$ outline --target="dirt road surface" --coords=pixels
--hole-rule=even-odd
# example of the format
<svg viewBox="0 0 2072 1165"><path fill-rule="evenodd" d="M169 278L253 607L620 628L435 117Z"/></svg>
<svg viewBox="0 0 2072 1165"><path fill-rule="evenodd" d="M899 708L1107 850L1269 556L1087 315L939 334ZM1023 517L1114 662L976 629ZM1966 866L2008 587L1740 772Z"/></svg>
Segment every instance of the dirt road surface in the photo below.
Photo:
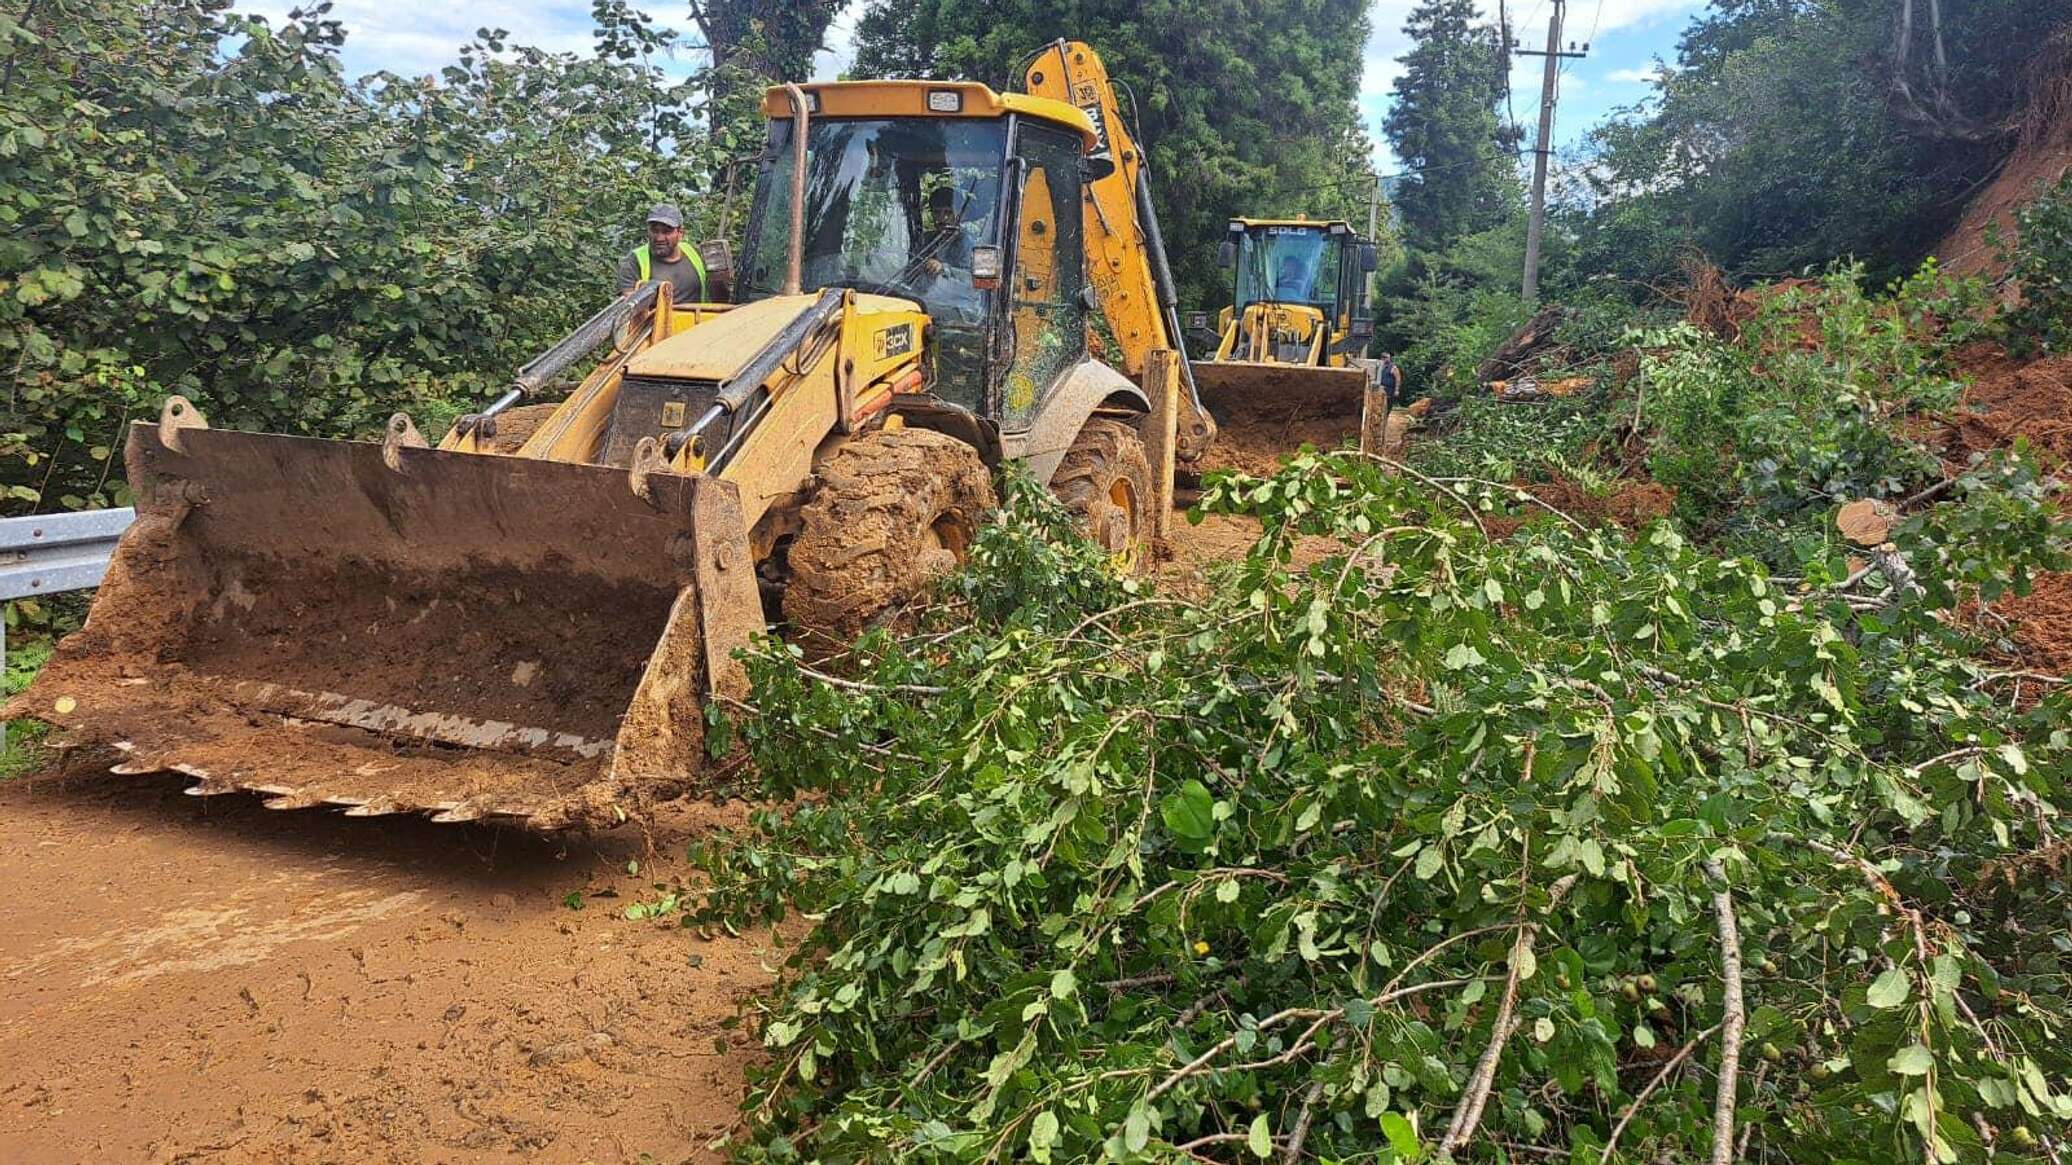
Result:
<svg viewBox="0 0 2072 1165"><path fill-rule="evenodd" d="M52 1162L716 1162L706 1145L733 1121L755 1044L721 1024L766 986L781 954L768 934L705 941L673 924L627 921L624 906L657 896L652 885L684 874L684 839L732 815L703 805L670 808L650 840L632 831L558 841L399 817L354 820L327 811L270 811L246 796L186 797L179 776L115 777L79 765L73 775L0 784L0 1162Z"/></svg>

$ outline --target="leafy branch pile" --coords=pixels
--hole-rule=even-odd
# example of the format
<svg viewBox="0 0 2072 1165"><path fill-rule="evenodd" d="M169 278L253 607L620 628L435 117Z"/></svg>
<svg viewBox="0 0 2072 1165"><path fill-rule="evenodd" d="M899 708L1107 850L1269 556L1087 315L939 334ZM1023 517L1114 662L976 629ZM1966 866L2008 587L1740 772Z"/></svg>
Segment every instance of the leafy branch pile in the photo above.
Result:
<svg viewBox="0 0 2072 1165"><path fill-rule="evenodd" d="M1265 537L1199 604L1116 582L1084 548L1051 540L1058 516L1024 489L932 622L900 641L873 639L836 681L776 651L755 660L752 708L738 720L774 808L693 853L713 879L702 919L744 922L800 912L812 921L761 1021L770 1064L750 1098L740 1160L1533 1160L1552 1152L1596 1160L2043 1161L2060 1152L2072 1106L2066 1003L2066 698L2022 699L1936 616L1954 559L1916 554L1928 593L1791 593L1754 561L1702 554L1666 523L1635 541L1548 515L1503 541L1480 534L1484 513L1534 503L1506 489L1475 496L1344 457L1301 457L1272 481L1224 480L1204 504L1261 518ZM1288 550L1299 532L1338 537L1345 553L1298 571Z"/></svg>

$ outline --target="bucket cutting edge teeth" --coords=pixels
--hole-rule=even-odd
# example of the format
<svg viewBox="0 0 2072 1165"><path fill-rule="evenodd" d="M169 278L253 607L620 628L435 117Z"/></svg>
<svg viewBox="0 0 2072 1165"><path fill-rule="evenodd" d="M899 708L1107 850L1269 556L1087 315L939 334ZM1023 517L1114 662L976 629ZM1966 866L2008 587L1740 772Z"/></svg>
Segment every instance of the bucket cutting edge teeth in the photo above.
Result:
<svg viewBox="0 0 2072 1165"><path fill-rule="evenodd" d="M409 811L410 807L388 797L377 797L346 810L343 815L349 817L369 817L390 815Z"/></svg>
<svg viewBox="0 0 2072 1165"><path fill-rule="evenodd" d="M290 793L279 794L263 802L265 808L273 810L294 810L318 807L326 803L321 795L306 793Z"/></svg>

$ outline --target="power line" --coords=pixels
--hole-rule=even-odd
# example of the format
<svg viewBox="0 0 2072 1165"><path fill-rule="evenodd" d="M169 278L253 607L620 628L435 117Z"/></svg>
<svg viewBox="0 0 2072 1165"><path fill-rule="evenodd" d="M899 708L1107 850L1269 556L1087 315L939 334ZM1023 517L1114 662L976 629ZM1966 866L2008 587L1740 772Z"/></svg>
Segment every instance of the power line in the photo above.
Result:
<svg viewBox="0 0 2072 1165"><path fill-rule="evenodd" d="M1485 164L1488 158L1476 158L1453 163L1405 169L1393 172L1368 175L1310 185L1278 188L1267 193L1266 197L1275 197L1285 194L1309 193L1324 190L1333 190L1356 186L1364 188L1371 183L1446 171ZM1523 157L1527 150L1497 151L1493 157Z"/></svg>

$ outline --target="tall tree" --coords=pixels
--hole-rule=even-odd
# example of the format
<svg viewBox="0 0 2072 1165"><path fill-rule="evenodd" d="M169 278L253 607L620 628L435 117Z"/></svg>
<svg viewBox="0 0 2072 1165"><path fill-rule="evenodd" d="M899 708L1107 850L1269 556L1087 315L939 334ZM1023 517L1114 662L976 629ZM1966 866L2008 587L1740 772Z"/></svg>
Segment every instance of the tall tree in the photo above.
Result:
<svg viewBox="0 0 2072 1165"><path fill-rule="evenodd" d="M1020 68L1043 45L1062 37L1093 43L1118 83L1153 172L1154 196L1184 301L1205 304L1218 298L1224 275L1214 266L1215 243L1230 215L1308 214L1347 217L1364 228L1372 167L1371 145L1360 123L1357 100L1368 21L1363 0L1083 0L1067 5L1031 0L871 0L858 22L858 73L874 75L969 78L1008 88L1018 83Z"/></svg>
<svg viewBox="0 0 2072 1165"><path fill-rule="evenodd" d="M772 81L802 81L810 74L814 55L822 49L826 33L844 0L691 0L690 11L712 55L715 69L737 68Z"/></svg>
<svg viewBox="0 0 2072 1165"><path fill-rule="evenodd" d="M1394 194L1409 246L1437 251L1461 236L1498 226L1514 204L1516 135L1497 118L1507 66L1499 29L1478 21L1475 0L1424 0L1409 16L1403 29L1415 44L1401 60L1405 71L1394 81L1394 101L1383 128L1402 163L1411 170Z"/></svg>

